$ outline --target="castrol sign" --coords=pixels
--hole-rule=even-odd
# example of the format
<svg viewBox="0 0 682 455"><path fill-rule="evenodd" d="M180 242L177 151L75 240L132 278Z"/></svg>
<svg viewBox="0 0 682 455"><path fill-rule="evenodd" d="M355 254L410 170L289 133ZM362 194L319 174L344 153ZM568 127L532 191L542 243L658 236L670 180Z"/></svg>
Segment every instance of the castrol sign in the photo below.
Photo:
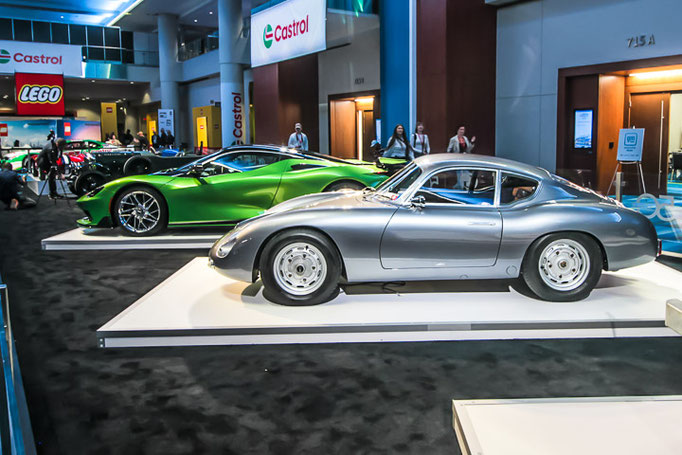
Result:
<svg viewBox="0 0 682 455"><path fill-rule="evenodd" d="M251 61L252 67L260 66L285 60L312 53L318 52L326 49L326 0L288 0L267 8L258 7L252 10L251 23L252 36L251 40Z"/></svg>
<svg viewBox="0 0 682 455"><path fill-rule="evenodd" d="M64 116L63 75L43 74L15 73L17 114L20 115L41 115Z"/></svg>

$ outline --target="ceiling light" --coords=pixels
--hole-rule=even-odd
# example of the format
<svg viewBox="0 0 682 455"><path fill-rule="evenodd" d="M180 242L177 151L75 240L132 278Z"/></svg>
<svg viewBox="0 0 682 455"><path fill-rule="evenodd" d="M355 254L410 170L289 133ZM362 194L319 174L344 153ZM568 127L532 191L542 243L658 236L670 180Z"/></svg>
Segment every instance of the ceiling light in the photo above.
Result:
<svg viewBox="0 0 682 455"><path fill-rule="evenodd" d="M10 95L6 94L3 96L3 99L7 99L9 96Z"/></svg>
<svg viewBox="0 0 682 455"><path fill-rule="evenodd" d="M213 11L209 11L209 15L213 15Z"/></svg>
<svg viewBox="0 0 682 455"><path fill-rule="evenodd" d="M95 81L96 80L92 80L90 81L94 83Z"/></svg>
<svg viewBox="0 0 682 455"><path fill-rule="evenodd" d="M133 85L134 83L134 81L130 81L130 84Z"/></svg>
<svg viewBox="0 0 682 455"><path fill-rule="evenodd" d="M61 19L65 19L64 18L63 14L62 16L60 16Z"/></svg>
<svg viewBox="0 0 682 455"><path fill-rule="evenodd" d="M641 79L661 78L666 77L671 77L682 76L682 69L676 69L672 70L668 70L648 72L637 73L633 73L628 76L635 77Z"/></svg>
<svg viewBox="0 0 682 455"><path fill-rule="evenodd" d="M194 22L196 23L199 21L196 19L194 19Z"/></svg>

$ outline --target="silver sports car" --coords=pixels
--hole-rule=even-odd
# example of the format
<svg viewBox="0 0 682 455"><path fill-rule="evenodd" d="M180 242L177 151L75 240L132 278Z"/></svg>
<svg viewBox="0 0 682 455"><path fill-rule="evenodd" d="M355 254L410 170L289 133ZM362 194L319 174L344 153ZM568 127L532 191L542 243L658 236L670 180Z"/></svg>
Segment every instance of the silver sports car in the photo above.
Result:
<svg viewBox="0 0 682 455"><path fill-rule="evenodd" d="M261 277L266 297L274 302L289 305L311 305L329 301L339 293L339 283L472 279L521 279L538 298L553 301L575 301L587 297L599 280L602 270L616 270L649 262L658 255L658 241L654 227L647 218L613 200L576 185L543 169L500 158L467 154L436 154L418 158L375 190L314 194L293 199L273 207L262 215L243 222L214 244L210 253L210 263L223 274L234 279L252 282Z"/></svg>

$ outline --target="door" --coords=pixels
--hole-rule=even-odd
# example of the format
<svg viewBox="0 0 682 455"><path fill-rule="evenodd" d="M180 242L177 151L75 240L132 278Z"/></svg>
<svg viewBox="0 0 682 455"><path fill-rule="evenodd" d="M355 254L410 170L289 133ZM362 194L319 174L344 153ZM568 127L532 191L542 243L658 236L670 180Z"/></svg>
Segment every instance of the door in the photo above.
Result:
<svg viewBox="0 0 682 455"><path fill-rule="evenodd" d="M152 140L153 132L158 130L157 129L157 124L156 120L149 120L148 123L148 133L147 137L151 146Z"/></svg>
<svg viewBox="0 0 682 455"><path fill-rule="evenodd" d="M355 114L356 116L355 102L351 100L341 100L339 101L330 101L330 132L331 144L330 155L346 159L356 159L356 133Z"/></svg>
<svg viewBox="0 0 682 455"><path fill-rule="evenodd" d="M502 232L501 214L495 204L495 193L496 171L458 168L440 171L428 177L414 197L423 197L424 207L404 207L396 211L387 226L381 241L381 261L384 268L404 269L415 268L470 267L482 267L493 266L497 259Z"/></svg>
<svg viewBox="0 0 682 455"><path fill-rule="evenodd" d="M643 148L642 163L646 192L657 195L666 194L667 166L667 155L669 136L669 117L670 93L653 93L651 94L632 94L630 100L629 127L645 128ZM640 186L636 166L626 165L623 170L626 183L625 194L641 194Z"/></svg>
<svg viewBox="0 0 682 455"><path fill-rule="evenodd" d="M374 112L366 110L362 112L362 121L363 125L362 132L363 132L362 139L362 153L360 159L370 162L374 161L374 154L371 149L371 143L376 137Z"/></svg>
<svg viewBox="0 0 682 455"><path fill-rule="evenodd" d="M202 149L208 148L207 121L207 117L203 117L197 117L196 121L197 135L197 142L196 146Z"/></svg>
<svg viewBox="0 0 682 455"><path fill-rule="evenodd" d="M256 216L271 207L283 172L287 165L287 161L280 161L281 155L274 153L245 151L225 154L205 163L201 175L189 175L178 177L163 188L169 202L169 219L171 223L183 224L196 223L221 223L226 224Z"/></svg>

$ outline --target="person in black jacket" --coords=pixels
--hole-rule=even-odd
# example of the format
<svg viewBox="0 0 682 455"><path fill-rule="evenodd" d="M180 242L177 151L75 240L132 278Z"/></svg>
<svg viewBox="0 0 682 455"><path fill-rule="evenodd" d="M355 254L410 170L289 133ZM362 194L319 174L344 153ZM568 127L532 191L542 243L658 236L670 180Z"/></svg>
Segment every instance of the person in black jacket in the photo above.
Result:
<svg viewBox="0 0 682 455"><path fill-rule="evenodd" d="M53 199L60 197L56 190L56 178L58 174L58 160L62 157L63 151L66 145L66 140L62 138L56 138L58 139L49 141L43 148L38 156L38 166L41 172L41 175L47 174L50 194L49 197Z"/></svg>
<svg viewBox="0 0 682 455"><path fill-rule="evenodd" d="M7 209L14 210L21 208L27 208L35 206L36 202L31 199L24 197L20 189L22 185L25 185L26 181L26 177L20 177L17 173L12 170L12 165L6 162L2 164L0 172L0 200L6 204Z"/></svg>

